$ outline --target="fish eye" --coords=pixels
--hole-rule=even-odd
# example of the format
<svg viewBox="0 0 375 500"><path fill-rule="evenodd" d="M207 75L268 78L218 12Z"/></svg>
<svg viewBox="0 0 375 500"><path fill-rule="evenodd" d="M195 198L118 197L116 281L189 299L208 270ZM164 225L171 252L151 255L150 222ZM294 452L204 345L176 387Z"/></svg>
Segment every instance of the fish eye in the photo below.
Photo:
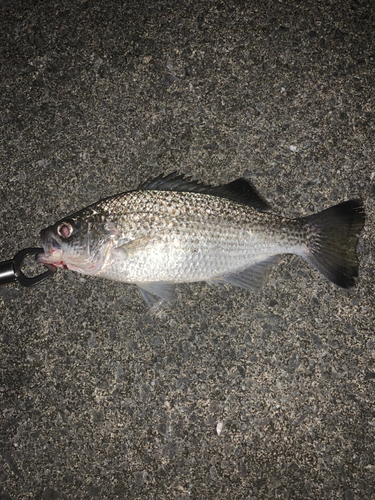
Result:
<svg viewBox="0 0 375 500"><path fill-rule="evenodd" d="M57 229L57 232L59 236L65 239L69 237L72 233L73 232L73 228L71 224L67 222L64 222L60 224Z"/></svg>

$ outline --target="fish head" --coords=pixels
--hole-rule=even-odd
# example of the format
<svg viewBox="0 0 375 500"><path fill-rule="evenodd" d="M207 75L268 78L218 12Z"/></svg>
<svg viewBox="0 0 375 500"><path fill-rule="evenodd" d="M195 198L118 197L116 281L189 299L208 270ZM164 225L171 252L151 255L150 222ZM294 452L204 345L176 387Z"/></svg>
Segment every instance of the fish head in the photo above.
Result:
<svg viewBox="0 0 375 500"><path fill-rule="evenodd" d="M113 242L114 235L111 227L100 218L90 214L85 214L81 215L74 215L61 220L41 231L40 235L44 253L37 255L37 261L42 264L47 264L78 272L82 274L95 274L100 271L105 261Z"/></svg>

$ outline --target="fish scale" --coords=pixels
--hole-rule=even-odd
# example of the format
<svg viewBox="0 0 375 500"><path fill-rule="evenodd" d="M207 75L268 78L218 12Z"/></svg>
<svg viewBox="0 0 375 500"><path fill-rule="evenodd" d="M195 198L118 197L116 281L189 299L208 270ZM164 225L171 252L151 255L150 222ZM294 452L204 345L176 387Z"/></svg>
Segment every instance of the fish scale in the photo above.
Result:
<svg viewBox="0 0 375 500"><path fill-rule="evenodd" d="M239 179L223 186L207 186L174 173L145 182L137 189L102 200L58 222L41 232L44 253L38 255L38 262L118 281L137 284L147 303L151 305L159 298L169 300L173 297L173 283L204 281L220 284L227 283L254 291L262 286L271 270L284 254L296 254L304 259L335 284L344 288L352 287L358 274L358 261L356 250L359 235L366 220L362 202L358 200L347 201L312 216L290 219L271 213L268 204L247 180Z"/></svg>
<svg viewBox="0 0 375 500"><path fill-rule="evenodd" d="M122 281L135 283L139 281L159 281L188 282L212 280L242 269L275 254L302 250L302 229L297 221L283 219L277 216L266 214L258 214L250 207L220 198L216 198L194 193L165 193L156 191L146 192L140 191L120 199L108 200L96 209L112 221L121 232L122 238L117 239L117 244L121 246L129 240L144 238L141 249L137 244L137 251L120 251L117 257L107 262L97 275L114 279L119 275ZM289 228L289 238L283 238L283 224ZM296 226L294 231L289 227ZM154 213L159 214L156 219Z"/></svg>

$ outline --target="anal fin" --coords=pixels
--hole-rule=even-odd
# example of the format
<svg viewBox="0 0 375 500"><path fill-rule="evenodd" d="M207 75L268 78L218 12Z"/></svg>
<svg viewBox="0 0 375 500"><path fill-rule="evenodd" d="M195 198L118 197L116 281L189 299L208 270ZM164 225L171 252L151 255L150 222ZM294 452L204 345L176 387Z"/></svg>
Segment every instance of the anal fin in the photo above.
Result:
<svg viewBox="0 0 375 500"><path fill-rule="evenodd" d="M210 280L208 284L219 284L228 283L234 286L240 287L252 292L258 291L261 289L273 268L275 266L279 263L283 256L281 255L276 255L268 258L238 272L222 277Z"/></svg>

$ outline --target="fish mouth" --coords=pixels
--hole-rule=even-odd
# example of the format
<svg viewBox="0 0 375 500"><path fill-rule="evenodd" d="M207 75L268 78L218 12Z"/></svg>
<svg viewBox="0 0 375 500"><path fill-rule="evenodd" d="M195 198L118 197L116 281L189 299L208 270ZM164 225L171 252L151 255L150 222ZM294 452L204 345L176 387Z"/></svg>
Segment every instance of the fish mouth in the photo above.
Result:
<svg viewBox="0 0 375 500"><path fill-rule="evenodd" d="M41 240L42 245L44 252L37 255L36 259L38 263L45 264L51 264L59 267L62 263L61 259L63 251L61 246L56 239L52 236L48 230L42 230L40 234Z"/></svg>

